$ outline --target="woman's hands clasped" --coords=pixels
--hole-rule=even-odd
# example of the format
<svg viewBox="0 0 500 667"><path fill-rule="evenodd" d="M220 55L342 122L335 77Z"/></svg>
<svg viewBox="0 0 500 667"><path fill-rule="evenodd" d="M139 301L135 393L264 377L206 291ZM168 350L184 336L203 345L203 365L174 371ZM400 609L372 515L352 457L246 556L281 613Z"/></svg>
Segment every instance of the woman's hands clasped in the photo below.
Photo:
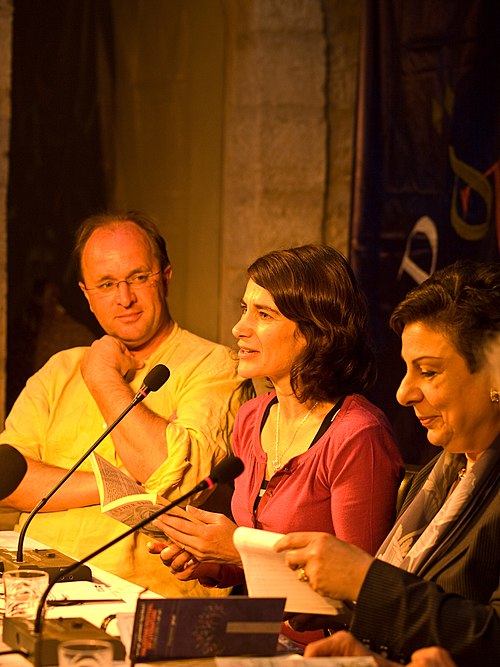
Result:
<svg viewBox="0 0 500 667"><path fill-rule="evenodd" d="M210 579L217 580L220 569L220 565L215 563L200 563L184 548L172 543L156 541L150 541L147 546L150 553L155 554L159 554L162 561L165 566L169 567L171 572L181 581L187 581L195 579Z"/></svg>
<svg viewBox="0 0 500 667"><path fill-rule="evenodd" d="M193 521L165 514L155 520L154 525L164 532L166 536L173 543L165 543L157 541L148 543L148 548L151 553L159 554L163 562L179 580L185 581L192 579L210 578L220 571L220 563L228 563L241 565L240 555L233 543L233 535L237 527L232 521L222 514L204 511L192 506L187 506L186 511L192 517Z"/></svg>

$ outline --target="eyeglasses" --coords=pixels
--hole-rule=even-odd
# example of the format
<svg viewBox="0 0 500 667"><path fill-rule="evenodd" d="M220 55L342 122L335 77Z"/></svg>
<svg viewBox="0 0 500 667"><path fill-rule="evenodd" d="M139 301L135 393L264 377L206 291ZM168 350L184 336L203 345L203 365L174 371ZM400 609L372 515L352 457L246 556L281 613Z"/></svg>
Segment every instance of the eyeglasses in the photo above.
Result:
<svg viewBox="0 0 500 667"><path fill-rule="evenodd" d="M99 295L107 296L115 293L121 283L126 283L129 288L138 289L145 287L149 284L151 278L161 273L163 271L159 270L155 272L147 272L134 274L128 278L116 281L117 280L108 280L92 287L88 287L84 286L85 291L92 291Z"/></svg>

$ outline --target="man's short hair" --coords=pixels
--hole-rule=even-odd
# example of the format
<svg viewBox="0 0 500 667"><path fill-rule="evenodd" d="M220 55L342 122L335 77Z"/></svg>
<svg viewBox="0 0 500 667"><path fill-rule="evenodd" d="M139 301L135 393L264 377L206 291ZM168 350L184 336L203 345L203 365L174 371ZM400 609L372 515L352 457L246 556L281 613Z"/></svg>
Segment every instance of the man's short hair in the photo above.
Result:
<svg viewBox="0 0 500 667"><path fill-rule="evenodd" d="M140 211L106 211L89 216L81 223L76 233L76 240L73 254L76 266L80 279L82 279L81 263L83 251L88 240L94 231L100 228L111 226L115 223L126 222L130 222L136 225L145 232L150 242L154 254L160 263L161 270L165 269L170 263L164 238L161 234L156 223L152 218L141 212Z"/></svg>

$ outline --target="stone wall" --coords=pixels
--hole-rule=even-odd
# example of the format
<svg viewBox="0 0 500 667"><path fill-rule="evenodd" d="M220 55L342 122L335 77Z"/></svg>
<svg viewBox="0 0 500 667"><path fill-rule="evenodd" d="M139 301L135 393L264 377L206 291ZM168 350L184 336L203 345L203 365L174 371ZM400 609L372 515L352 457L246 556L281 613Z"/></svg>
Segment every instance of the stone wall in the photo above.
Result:
<svg viewBox="0 0 500 667"><path fill-rule="evenodd" d="M98 96L111 118L106 142L106 166L112 165L109 186L109 206L141 208L155 215L163 224L172 255L175 276L170 295L174 315L185 327L210 338L232 344L231 328L240 315L239 302L244 289L248 264L268 250L312 242L328 242L348 255L352 153L361 0L210 0L197 8L194 4L113 0L112 4L116 51L113 105L101 89ZM0 218L3 232L0 244L0 317L5 319L5 208L8 126L12 0L0 0L0 24L7 33L0 43L3 56L0 61L1 128L3 169L0 173ZM4 406L5 321L0 328L0 408Z"/></svg>
<svg viewBox="0 0 500 667"><path fill-rule="evenodd" d="M225 3L227 19L226 84L223 162L221 283L219 340L231 342L231 328L239 316L239 303L246 283L245 268L256 258L269 250L322 240L325 198L327 153L326 97L326 48L323 3L319 0L257 0Z"/></svg>
<svg viewBox="0 0 500 667"><path fill-rule="evenodd" d="M324 234L324 241L349 256L349 231L350 225L354 153L353 148L356 111L356 93L358 76L361 11L361 0L329 0L326 4L326 27L328 50L327 116L328 120L328 180L326 192L326 214Z"/></svg>

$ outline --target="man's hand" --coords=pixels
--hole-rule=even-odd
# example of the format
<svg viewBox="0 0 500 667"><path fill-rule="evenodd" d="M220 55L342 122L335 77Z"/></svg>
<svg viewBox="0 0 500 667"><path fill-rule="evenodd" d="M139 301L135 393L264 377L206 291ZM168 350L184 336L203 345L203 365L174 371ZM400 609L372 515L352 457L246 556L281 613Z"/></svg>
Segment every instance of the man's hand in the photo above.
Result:
<svg viewBox="0 0 500 667"><path fill-rule="evenodd" d="M331 636L311 643L306 646L304 653L304 657L335 656L369 656L374 654L370 651L349 632L341 630L335 633ZM377 663L381 665L384 663Z"/></svg>
<svg viewBox="0 0 500 667"><path fill-rule="evenodd" d="M398 663L388 660L369 650L349 632L345 631L340 631L329 637L313 642L306 646L304 653L304 657L338 656L372 656L379 667L397 667ZM456 667L456 666L449 653L445 650L439 647L425 647L414 652L411 657L411 661L407 667Z"/></svg>
<svg viewBox="0 0 500 667"><path fill-rule="evenodd" d="M369 568L373 560L372 556L352 545L342 541L328 533L314 532L298 532L288 534L279 540L274 547L276 551L287 551L286 558L288 564L291 569L300 570L303 577L306 576L312 589L322 595L343 600L356 600Z"/></svg>
<svg viewBox="0 0 500 667"><path fill-rule="evenodd" d="M120 340L106 334L94 343L85 353L81 362L81 373L85 383L100 411L106 424L111 424L131 403L134 397L134 393L129 383L134 373L145 365L143 361L135 357ZM165 434L167 419L153 412L142 404L134 409L133 414L127 416L126 424L118 424L111 436L119 457L134 479L144 483L150 476L166 459L168 455ZM150 444L148 455L144 456L142 444L145 440Z"/></svg>
<svg viewBox="0 0 500 667"><path fill-rule="evenodd" d="M388 660L370 651L349 632L345 631L339 631L329 637L311 643L306 646L304 653L304 658L315 657L338 656L351 656L355 657L366 656L372 656L379 667L396 667L397 663Z"/></svg>
<svg viewBox="0 0 500 667"><path fill-rule="evenodd" d="M409 667L456 667L455 663L448 652L440 647L433 646L431 647L425 647L414 652L411 657L411 662L409 663Z"/></svg>
<svg viewBox="0 0 500 667"><path fill-rule="evenodd" d="M102 381L106 382L107 378L113 377L117 375L124 379L130 371L134 372L145 366L144 362L136 358L128 349L123 342L114 337L105 334L103 337L93 342L89 349L85 353L81 363L81 374L90 392L94 395L94 392L102 387Z"/></svg>

